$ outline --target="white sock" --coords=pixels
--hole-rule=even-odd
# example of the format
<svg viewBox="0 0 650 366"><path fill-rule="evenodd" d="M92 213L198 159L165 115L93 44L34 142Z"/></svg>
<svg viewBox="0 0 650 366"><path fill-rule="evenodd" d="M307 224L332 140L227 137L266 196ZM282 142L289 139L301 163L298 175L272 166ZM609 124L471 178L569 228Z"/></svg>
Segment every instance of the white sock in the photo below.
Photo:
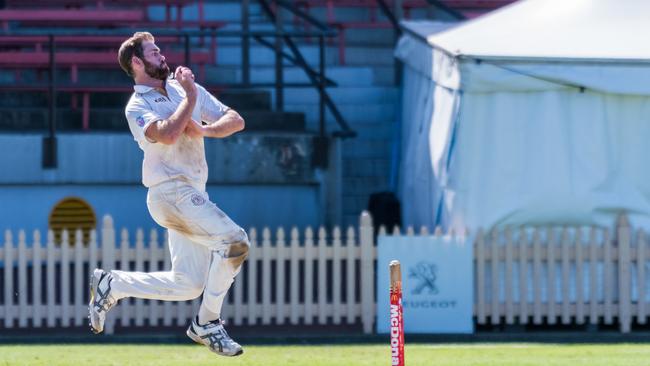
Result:
<svg viewBox="0 0 650 366"><path fill-rule="evenodd" d="M209 322L219 319L220 315L216 313L209 311L205 309L205 306L201 306L198 313L198 324L200 325L204 325L208 323Z"/></svg>

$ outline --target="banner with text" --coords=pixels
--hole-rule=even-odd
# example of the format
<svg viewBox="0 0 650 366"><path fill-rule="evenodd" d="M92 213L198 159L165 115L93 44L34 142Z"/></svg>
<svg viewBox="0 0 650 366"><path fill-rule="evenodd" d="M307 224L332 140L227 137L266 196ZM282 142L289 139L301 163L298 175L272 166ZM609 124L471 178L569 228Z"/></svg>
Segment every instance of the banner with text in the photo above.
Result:
<svg viewBox="0 0 650 366"><path fill-rule="evenodd" d="M377 302L377 333L386 333L390 332L389 264L391 260L400 260L402 272L402 289L405 333L473 333L472 311L473 307L473 252L470 239L466 237L444 236L387 236L383 235L378 237Z"/></svg>

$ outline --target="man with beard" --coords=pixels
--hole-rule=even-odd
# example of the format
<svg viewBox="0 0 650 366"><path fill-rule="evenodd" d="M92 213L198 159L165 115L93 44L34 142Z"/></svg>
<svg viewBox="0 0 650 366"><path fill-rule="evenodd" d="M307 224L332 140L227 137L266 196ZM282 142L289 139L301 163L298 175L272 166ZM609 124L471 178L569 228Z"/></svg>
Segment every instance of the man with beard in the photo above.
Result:
<svg viewBox="0 0 650 366"><path fill-rule="evenodd" d="M91 298L89 306L90 325L93 332L98 333L103 331L106 314L121 298L133 297L156 300L185 301L203 295L199 311L187 329L187 335L197 343L206 345L215 353L227 356L236 356L243 353L242 347L229 337L220 318L220 312L226 294L248 253L249 242L245 231L237 225L210 200L206 192L207 170L203 137L223 138L244 129L244 122L238 113L224 105L194 81L194 75L189 68L182 66L177 67L172 78L168 78L170 70L149 32L138 32L122 44L119 51L119 64L135 80L134 92L125 109L130 130L144 154L142 175L144 185L148 187L147 204L150 213L156 222L167 229L172 263L170 271L150 273L95 269L91 277Z"/></svg>

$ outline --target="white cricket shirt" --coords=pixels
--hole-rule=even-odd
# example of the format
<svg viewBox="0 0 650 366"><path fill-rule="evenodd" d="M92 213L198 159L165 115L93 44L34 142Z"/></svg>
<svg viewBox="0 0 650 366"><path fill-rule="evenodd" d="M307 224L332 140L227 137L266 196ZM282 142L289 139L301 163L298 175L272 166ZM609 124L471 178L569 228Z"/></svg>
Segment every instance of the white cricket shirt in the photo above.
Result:
<svg viewBox="0 0 650 366"><path fill-rule="evenodd" d="M144 151L144 156L142 172L142 181L145 187L149 187L173 179L184 179L201 186L206 184L208 173L203 138L190 138L183 133L174 144L168 145L151 141L145 137L145 131L151 124L171 116L185 97L185 91L175 79L168 79L165 84L167 96L162 94L154 88L142 85L135 85L133 93L125 109L129 127L140 148ZM197 83L198 96L191 118L198 123L202 121L213 123L226 113L229 108L224 105Z"/></svg>

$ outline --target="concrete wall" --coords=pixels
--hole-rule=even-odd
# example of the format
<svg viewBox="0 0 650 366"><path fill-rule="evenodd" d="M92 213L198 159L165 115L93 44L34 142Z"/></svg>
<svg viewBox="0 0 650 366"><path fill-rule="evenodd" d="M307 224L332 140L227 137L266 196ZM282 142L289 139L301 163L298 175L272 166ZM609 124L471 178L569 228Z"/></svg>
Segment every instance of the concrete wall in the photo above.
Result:
<svg viewBox="0 0 650 366"><path fill-rule="evenodd" d="M46 229L48 216L56 203L69 196L81 197L90 204L99 218L105 214L113 214L117 226L132 229L139 227L151 228L155 226L148 213L145 202L146 190L141 183L142 153L129 133L58 134L58 169L43 169L41 165L41 134L0 134L0 228ZM319 225L326 221L324 207L327 203L324 189L326 177L311 168L311 134L257 133L242 133L227 139L206 139L206 152L209 168L208 192L214 202L242 226Z"/></svg>
<svg viewBox="0 0 650 366"><path fill-rule="evenodd" d="M116 228L126 228L131 232L137 228L159 228L151 218L146 207L146 188L140 185L6 185L0 186L0 230L9 229L44 230L48 229L48 218L55 205L60 201L69 197L79 197L86 201L93 208L99 224L103 215L108 214L114 217ZM320 210L320 194L318 185L274 185L213 185L208 186L207 190L212 200L237 223L246 229L252 226L260 228L265 225L275 227L290 224L300 227L315 226L322 222L322 210Z"/></svg>
<svg viewBox="0 0 650 366"><path fill-rule="evenodd" d="M72 183L95 184L136 184L141 182L141 170L143 154L129 133L67 133L58 135L58 165L56 169L43 169L41 164L42 148L42 134L0 134L0 184L68 184ZM226 139L206 139L205 143L209 172L209 183L222 184L313 184L317 183L314 171L311 167L312 135L305 133L241 133Z"/></svg>

